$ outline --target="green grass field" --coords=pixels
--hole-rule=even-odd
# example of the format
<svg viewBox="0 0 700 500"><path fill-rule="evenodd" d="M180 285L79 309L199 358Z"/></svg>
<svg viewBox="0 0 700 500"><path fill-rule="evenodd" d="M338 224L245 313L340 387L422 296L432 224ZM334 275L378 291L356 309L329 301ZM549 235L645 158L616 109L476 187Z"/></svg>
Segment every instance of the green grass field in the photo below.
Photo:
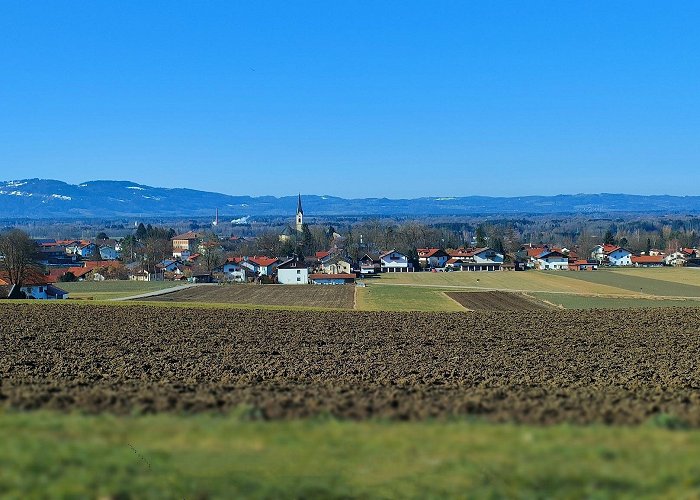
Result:
<svg viewBox="0 0 700 500"><path fill-rule="evenodd" d="M700 307L700 300L672 300L671 298L700 298L700 270L680 268L664 268L659 269L639 269L601 270L592 272L544 271L510 272L459 272L384 274L378 279L366 280L367 287L357 289L357 308L365 310L390 310L447 311L464 310L442 292L451 291L497 290L523 292L565 308L580 309L600 308L604 309L654 307Z"/></svg>
<svg viewBox="0 0 700 500"><path fill-rule="evenodd" d="M443 293L451 289L427 288L415 286L401 286L383 285L378 282L373 282L366 287L357 287L356 292L356 306L357 310L378 311L464 311L465 309L456 302Z"/></svg>
<svg viewBox="0 0 700 500"><path fill-rule="evenodd" d="M123 417L70 415L39 412L35 413L0 413L0 495L4 498L438 498L450 497L491 498L688 498L700 496L700 431L670 430L652 424L636 428L555 426L539 427L488 424L476 421L419 422L339 421L330 419L278 422L252 422L237 416L180 416L168 415Z"/></svg>
<svg viewBox="0 0 700 500"><path fill-rule="evenodd" d="M181 283L169 282L154 282L132 281L123 280L121 281L106 281L100 282L90 281L67 283L59 283L56 285L68 292L71 299L109 300L110 299L126 297L156 291L181 285Z"/></svg>
<svg viewBox="0 0 700 500"><path fill-rule="evenodd" d="M695 297L700 297L700 287L689 283L684 283L677 281L670 281L670 278L683 276L679 273L656 273L654 269L642 269L636 271L646 271L646 273L634 273L623 270L601 270L593 272L567 272L567 278L580 280L597 285L616 288L647 295L662 296ZM694 271L685 269L686 275L695 276ZM658 279L663 276L667 279Z"/></svg>
<svg viewBox="0 0 700 500"><path fill-rule="evenodd" d="M639 294L639 291L628 291L612 285L584 281L572 277L573 274L587 274L564 271L549 271L503 272L444 272L430 273L426 272L412 273L390 273L382 274L378 281L389 284L397 284L451 287L482 289L490 289L533 292L591 293L608 294L621 294L632 295Z"/></svg>

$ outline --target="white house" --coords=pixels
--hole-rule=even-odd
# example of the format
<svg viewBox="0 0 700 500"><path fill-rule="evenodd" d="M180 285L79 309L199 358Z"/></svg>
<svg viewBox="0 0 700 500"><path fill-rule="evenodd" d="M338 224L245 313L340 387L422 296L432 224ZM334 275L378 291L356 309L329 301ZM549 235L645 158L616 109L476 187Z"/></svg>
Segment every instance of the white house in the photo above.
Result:
<svg viewBox="0 0 700 500"><path fill-rule="evenodd" d="M243 266L238 262L235 261L238 259L228 259L223 265L221 269L227 279L234 282L246 282L248 277L252 272L247 268Z"/></svg>
<svg viewBox="0 0 700 500"><path fill-rule="evenodd" d="M665 265L669 266L680 267L685 266L689 257L687 252L681 251L676 251L664 257L664 261Z"/></svg>
<svg viewBox="0 0 700 500"><path fill-rule="evenodd" d="M504 260L504 255L490 248L484 248L480 249L476 249L473 254L473 258L475 263L493 264L503 264Z"/></svg>
<svg viewBox="0 0 700 500"><path fill-rule="evenodd" d="M447 261L446 266L455 270L468 271L493 271L500 270L504 262L504 255L490 248L480 248L470 249L459 249L449 252L450 259Z"/></svg>
<svg viewBox="0 0 700 500"><path fill-rule="evenodd" d="M252 256L254 257L245 257L240 261L240 265L247 268L257 275L264 276L272 276L276 268L279 263L279 259L275 258Z"/></svg>
<svg viewBox="0 0 700 500"><path fill-rule="evenodd" d="M293 257L283 262L276 268L277 274L277 280L279 284L294 285L309 284L309 270L304 261L299 259L298 257Z"/></svg>
<svg viewBox="0 0 700 500"><path fill-rule="evenodd" d="M539 269L544 270L569 270L569 261L567 256L557 251L546 251L536 257L536 264Z"/></svg>
<svg viewBox="0 0 700 500"><path fill-rule="evenodd" d="M413 271L413 267L407 256L394 250L382 254L379 256L381 272L406 272Z"/></svg>
<svg viewBox="0 0 700 500"><path fill-rule="evenodd" d="M420 265L424 268L441 268L445 266L450 257L445 251L439 248L421 248L417 249Z"/></svg>
<svg viewBox="0 0 700 500"><path fill-rule="evenodd" d="M616 247L615 249L607 253L607 261L609 265L614 266L630 266L633 264L632 259L632 253L629 251L621 247Z"/></svg>

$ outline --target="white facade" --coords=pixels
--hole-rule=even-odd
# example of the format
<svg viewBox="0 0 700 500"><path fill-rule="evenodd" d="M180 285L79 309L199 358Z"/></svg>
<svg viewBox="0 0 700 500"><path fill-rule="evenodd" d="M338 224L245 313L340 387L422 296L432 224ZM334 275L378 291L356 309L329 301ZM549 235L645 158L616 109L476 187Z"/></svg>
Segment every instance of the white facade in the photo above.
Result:
<svg viewBox="0 0 700 500"><path fill-rule="evenodd" d="M352 267L350 262L343 259L338 259L340 260L323 263L321 267L324 274L348 274L352 272Z"/></svg>
<svg viewBox="0 0 700 500"><path fill-rule="evenodd" d="M408 272L411 267L407 256L399 252L394 251L381 255L380 257L381 272Z"/></svg>
<svg viewBox="0 0 700 500"><path fill-rule="evenodd" d="M288 285L296 284L296 285L309 283L309 275L308 268L279 268L277 271L277 277L278 283Z"/></svg>
<svg viewBox="0 0 700 500"><path fill-rule="evenodd" d="M504 260L504 255L491 249L486 249L482 251L474 254L473 257L475 263L492 263L503 264Z"/></svg>
<svg viewBox="0 0 700 500"><path fill-rule="evenodd" d="M632 254L628 251L622 248L619 248L614 251L608 254L608 261L609 265L614 266L632 266L632 259L631 261Z"/></svg>
<svg viewBox="0 0 700 500"><path fill-rule="evenodd" d="M567 257L554 253L556 254L545 254L537 258L536 260L538 268L542 270L568 270L569 266Z"/></svg>

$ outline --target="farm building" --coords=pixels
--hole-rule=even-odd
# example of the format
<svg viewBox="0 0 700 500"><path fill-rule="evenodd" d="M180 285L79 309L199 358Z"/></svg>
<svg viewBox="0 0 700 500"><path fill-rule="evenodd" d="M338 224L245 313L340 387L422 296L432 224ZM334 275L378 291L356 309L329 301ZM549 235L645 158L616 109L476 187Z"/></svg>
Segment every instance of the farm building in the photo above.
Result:
<svg viewBox="0 0 700 500"><path fill-rule="evenodd" d="M569 270L578 271L592 271L598 269L598 263L585 260L574 260L569 263Z"/></svg>
<svg viewBox="0 0 700 500"><path fill-rule="evenodd" d="M291 285L308 284L309 282L309 272L308 268L303 260L297 257L293 257L283 262L276 268L277 272L277 281L281 284Z"/></svg>
<svg viewBox="0 0 700 500"><path fill-rule="evenodd" d="M664 267L664 257L660 255L653 256L649 255L643 255L641 256L632 256L631 259L632 264L636 267Z"/></svg>
<svg viewBox="0 0 700 500"><path fill-rule="evenodd" d="M335 274L329 274L317 273L309 275L309 279L312 284L323 285L334 285L351 284L355 282L356 275L351 273Z"/></svg>

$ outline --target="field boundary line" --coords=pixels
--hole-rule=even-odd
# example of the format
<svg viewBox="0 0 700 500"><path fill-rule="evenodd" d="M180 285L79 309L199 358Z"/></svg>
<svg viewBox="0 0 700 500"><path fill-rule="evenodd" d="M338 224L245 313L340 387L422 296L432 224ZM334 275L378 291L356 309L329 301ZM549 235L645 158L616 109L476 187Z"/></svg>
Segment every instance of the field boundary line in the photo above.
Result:
<svg viewBox="0 0 700 500"><path fill-rule="evenodd" d="M482 287L462 285L443 285L421 284L385 283L375 283L370 286L395 286L433 288L463 290L498 291L524 293L540 293L594 297L626 298L655 300L659 299L680 300L700 301L700 297L686 296L657 295L633 293L627 294L618 294L596 293L565 291L539 290L486 287Z"/></svg>
<svg viewBox="0 0 700 500"><path fill-rule="evenodd" d="M439 292L450 300L454 302L462 309L468 312L475 312L475 310L471 309L468 308L449 295L449 293L445 291L443 291Z"/></svg>
<svg viewBox="0 0 700 500"><path fill-rule="evenodd" d="M155 291L126 297L122 297L107 299L109 301L122 301L135 300L137 299L154 297L168 294L198 286L198 284L189 284L185 285L176 286Z"/></svg>

